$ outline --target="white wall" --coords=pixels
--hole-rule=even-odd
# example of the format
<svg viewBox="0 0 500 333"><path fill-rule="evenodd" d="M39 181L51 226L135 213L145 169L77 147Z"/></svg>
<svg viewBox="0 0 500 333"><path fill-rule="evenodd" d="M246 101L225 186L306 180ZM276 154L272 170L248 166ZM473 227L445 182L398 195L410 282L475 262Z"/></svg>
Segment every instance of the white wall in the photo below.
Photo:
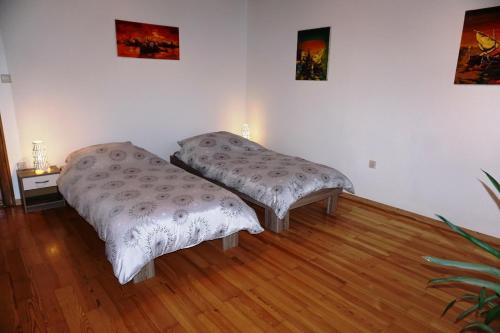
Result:
<svg viewBox="0 0 500 333"><path fill-rule="evenodd" d="M498 210L477 181L481 167L500 177L499 86L454 86L453 80L465 10L500 5L500 1L460 0L379 0L314 0L310 1L288 0L71 0L0 0L0 29L13 82L12 86L16 118L9 85L0 85L0 103L12 167L21 157L30 160L31 140L40 138L47 142L50 162L61 164L69 151L83 146L106 141L130 140L165 157L175 150L177 139L199 132L220 129L238 131L248 112L253 137L272 148L334 166L348 174L355 183L358 195L429 216L439 212L469 228L499 236ZM180 27L181 61L121 58L116 57L114 23L115 18ZM332 26L331 64L328 82L303 82L294 80L297 29ZM0 72L7 70L0 42ZM378 161L378 169L367 168L369 158Z"/></svg>
<svg viewBox="0 0 500 333"><path fill-rule="evenodd" d="M90 144L121 140L128 140L166 157L177 149L176 140L202 131L223 129L237 131L245 118L246 78L245 67L246 48L245 2L232 0L105 0L1 0L0 5L0 31L4 40L9 68L12 75L14 97L22 155L30 162L31 140L40 139L47 143L49 162L61 164L70 151ZM116 56L114 19L121 19L180 27L180 61L125 58ZM14 154L11 159L14 163L18 157Z"/></svg>
<svg viewBox="0 0 500 333"><path fill-rule="evenodd" d="M12 95L11 83L0 83L0 110L7 149L9 156L10 167L13 180L13 184L17 184L16 173L15 175L16 162L20 160L22 155L20 150L18 129ZM9 72L5 56L5 51L1 35L0 38L0 74L8 74ZM19 197L19 191L17 185L14 188L16 197Z"/></svg>
<svg viewBox="0 0 500 333"><path fill-rule="evenodd" d="M379 0L322 0L307 1L293 0L249 0L248 6L247 85L248 112L253 135L271 148L337 167L352 178L358 195L428 216L441 213L463 226L500 237L499 211L476 179L482 177L480 169L484 168L500 178L500 130L500 86L453 85L454 76L465 10L500 5L500 1L458 0ZM294 81L297 31L304 28L332 27L329 82ZM377 170L368 168L368 159L377 160Z"/></svg>

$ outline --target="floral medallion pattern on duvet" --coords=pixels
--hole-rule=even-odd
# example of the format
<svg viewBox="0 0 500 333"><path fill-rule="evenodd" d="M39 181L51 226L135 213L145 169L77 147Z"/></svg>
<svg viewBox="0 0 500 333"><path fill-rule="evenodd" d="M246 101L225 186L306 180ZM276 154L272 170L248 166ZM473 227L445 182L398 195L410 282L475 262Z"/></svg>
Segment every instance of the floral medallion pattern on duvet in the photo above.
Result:
<svg viewBox="0 0 500 333"><path fill-rule="evenodd" d="M72 206L92 225L106 245L106 254L120 283L124 284L132 279L147 262L166 253L196 245L202 241L225 237L241 230L256 233L263 231L253 210L232 193L172 165L155 155L130 143L126 142L97 145L81 149L69 155L58 181L59 190L68 202Z"/></svg>
<svg viewBox="0 0 500 333"><path fill-rule="evenodd" d="M310 193L327 188L342 188L352 193L354 189L350 180L336 169L308 161L298 157L285 155L269 150L254 142L228 132L214 132L193 137L178 142L182 149L175 155L182 161L200 172L207 178L216 180L249 196L256 200L265 204L273 209L279 218L284 218L292 204Z"/></svg>

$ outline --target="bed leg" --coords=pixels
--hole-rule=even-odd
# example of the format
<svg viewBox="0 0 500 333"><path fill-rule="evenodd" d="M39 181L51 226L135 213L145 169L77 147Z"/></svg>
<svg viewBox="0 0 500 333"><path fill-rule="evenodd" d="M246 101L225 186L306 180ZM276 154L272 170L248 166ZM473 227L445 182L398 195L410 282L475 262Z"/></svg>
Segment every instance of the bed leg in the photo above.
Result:
<svg viewBox="0 0 500 333"><path fill-rule="evenodd" d="M236 232L232 234L222 238L222 247L223 251L226 251L227 250L238 246L238 241L239 239L238 232Z"/></svg>
<svg viewBox="0 0 500 333"><path fill-rule="evenodd" d="M133 280L134 284L142 282L155 276L155 271L154 260L152 260L149 262L134 276Z"/></svg>
<svg viewBox="0 0 500 333"><path fill-rule="evenodd" d="M279 219L272 209L268 208L266 208L265 217L265 228L266 228L276 233L280 233L289 229L289 213L287 213L285 217L283 219Z"/></svg>
<svg viewBox="0 0 500 333"><path fill-rule="evenodd" d="M272 210L269 208L265 208L265 210L264 217L265 215L264 226L267 229L271 228L268 226L270 226L272 217L271 215Z"/></svg>
<svg viewBox="0 0 500 333"><path fill-rule="evenodd" d="M336 209L339 195L340 193L337 191L336 191L330 195L327 200L326 211L327 215L334 216L335 214Z"/></svg>
<svg viewBox="0 0 500 333"><path fill-rule="evenodd" d="M285 231L289 230L289 213L288 211L283 220L283 230Z"/></svg>

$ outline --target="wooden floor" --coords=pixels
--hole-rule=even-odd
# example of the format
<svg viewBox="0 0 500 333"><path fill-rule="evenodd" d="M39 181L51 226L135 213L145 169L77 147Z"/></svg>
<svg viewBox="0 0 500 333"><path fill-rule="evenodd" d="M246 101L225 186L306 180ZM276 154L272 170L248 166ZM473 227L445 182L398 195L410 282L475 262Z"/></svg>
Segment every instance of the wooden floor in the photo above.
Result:
<svg viewBox="0 0 500 333"><path fill-rule="evenodd" d="M205 332L458 332L460 325L452 323L460 306L441 319L440 314L447 301L462 291L454 288L426 288L427 279L444 275L445 271L422 263L421 256L430 254L451 259L465 259L491 263L490 259L465 241L443 228L369 206L347 198L341 198L336 219L325 216L323 207L318 204L293 210L290 231L281 235L265 232L255 236L244 233L240 235L240 247L224 253L219 250L217 242L202 244L193 248L166 255L157 260L157 277L137 285L119 285L104 255L104 247L94 231L70 207L25 215L19 208L0 212L0 332L114 332L164 332L168 331Z"/></svg>

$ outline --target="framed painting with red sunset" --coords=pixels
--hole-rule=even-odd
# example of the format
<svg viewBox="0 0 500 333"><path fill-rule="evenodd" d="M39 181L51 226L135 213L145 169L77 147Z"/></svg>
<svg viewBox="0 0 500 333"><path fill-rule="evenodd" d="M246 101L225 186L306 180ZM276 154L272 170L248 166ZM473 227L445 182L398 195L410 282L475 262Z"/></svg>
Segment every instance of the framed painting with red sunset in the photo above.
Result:
<svg viewBox="0 0 500 333"><path fill-rule="evenodd" d="M161 59L176 60L180 60L179 43L179 27L174 27L150 24L119 20L115 20L117 49L118 56L125 57Z"/></svg>
<svg viewBox="0 0 500 333"><path fill-rule="evenodd" d="M466 11L457 65L455 77L455 84L500 84L500 6L488 8Z"/></svg>
<svg viewBox="0 0 500 333"><path fill-rule="evenodd" d="M302 30L298 32L296 63L296 80L326 81L328 74L329 51L330 35L330 27Z"/></svg>

